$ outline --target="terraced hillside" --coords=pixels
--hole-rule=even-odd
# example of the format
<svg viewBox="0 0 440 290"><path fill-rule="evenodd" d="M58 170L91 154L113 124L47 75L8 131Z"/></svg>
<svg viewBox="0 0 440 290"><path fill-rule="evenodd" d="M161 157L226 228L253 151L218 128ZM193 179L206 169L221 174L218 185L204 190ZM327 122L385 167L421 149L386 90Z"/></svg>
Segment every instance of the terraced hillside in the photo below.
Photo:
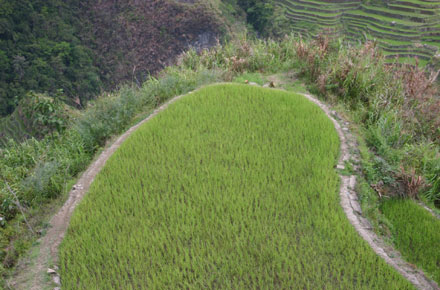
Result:
<svg viewBox="0 0 440 290"><path fill-rule="evenodd" d="M74 213L66 236L60 248L62 289L337 289L412 289L411 285L369 248L368 244L360 238L345 216L339 204L339 180L334 168L339 149L339 141L332 123L318 107L302 96L296 94L242 85L222 84L207 87L183 97L134 132L108 160Z"/></svg>
<svg viewBox="0 0 440 290"><path fill-rule="evenodd" d="M280 6L284 7L288 16L293 22L293 30L304 35L315 35L325 28L337 34L345 34L350 40L357 41L367 39L371 40L376 39L379 45L384 51L387 57L393 62L397 56L399 62L414 62L416 56L419 60L421 65L425 65L438 59L440 46L440 1L432 0L397 0L377 1L351 0L338 0L334 1L326 0L313 1L297 0L277 0Z"/></svg>

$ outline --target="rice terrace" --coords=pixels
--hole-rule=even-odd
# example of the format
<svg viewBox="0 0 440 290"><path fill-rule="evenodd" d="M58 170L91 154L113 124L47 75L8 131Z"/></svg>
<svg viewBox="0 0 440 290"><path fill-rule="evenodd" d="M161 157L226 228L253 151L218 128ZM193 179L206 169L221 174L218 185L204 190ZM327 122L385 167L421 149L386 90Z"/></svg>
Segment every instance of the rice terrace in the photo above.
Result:
<svg viewBox="0 0 440 290"><path fill-rule="evenodd" d="M440 0L130 0L126 1L0 0L0 289L52 290L87 289L408 289L440 290Z"/></svg>
<svg viewBox="0 0 440 290"><path fill-rule="evenodd" d="M98 175L87 194L73 215L69 229L60 251L61 275L64 289L109 289L114 288L137 289L215 288L228 289L259 288L329 288L410 289L412 285L378 257L348 222L340 205L338 196L339 180L335 167L339 153L339 140L332 123L318 106L298 94L241 85L222 84L206 87L181 99L137 130L116 152Z"/></svg>

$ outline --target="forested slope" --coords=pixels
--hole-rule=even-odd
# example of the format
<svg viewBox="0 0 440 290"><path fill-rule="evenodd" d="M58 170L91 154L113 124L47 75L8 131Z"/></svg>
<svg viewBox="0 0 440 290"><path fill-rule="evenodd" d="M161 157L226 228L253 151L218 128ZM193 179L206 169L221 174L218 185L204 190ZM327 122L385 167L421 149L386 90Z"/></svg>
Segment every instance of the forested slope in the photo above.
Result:
<svg viewBox="0 0 440 290"><path fill-rule="evenodd" d="M58 94L66 96L68 103L81 107L88 100L100 92L102 88L111 89L121 82L128 80L141 83L151 73L155 73L169 63L188 46L207 46L215 44L224 25L218 20L216 11L207 3L181 3L165 0L135 1L124 1L106 0L102 1L20 0L0 0L0 116L12 113L19 101L30 90L54 95Z"/></svg>

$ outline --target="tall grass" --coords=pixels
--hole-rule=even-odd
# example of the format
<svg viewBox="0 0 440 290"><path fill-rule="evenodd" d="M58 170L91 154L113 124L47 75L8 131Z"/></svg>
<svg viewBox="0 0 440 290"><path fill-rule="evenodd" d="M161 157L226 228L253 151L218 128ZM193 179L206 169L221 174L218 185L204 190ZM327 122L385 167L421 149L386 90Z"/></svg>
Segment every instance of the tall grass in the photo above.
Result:
<svg viewBox="0 0 440 290"><path fill-rule="evenodd" d="M215 85L186 96L140 128L119 148L96 178L90 190L75 212L60 252L62 285L64 289L177 289L182 288L235 289L340 289L409 289L411 285L374 253L367 243L360 238L348 221L339 205L339 179L334 169L339 153L339 140L332 123L318 107L303 97L290 93L241 85Z"/></svg>

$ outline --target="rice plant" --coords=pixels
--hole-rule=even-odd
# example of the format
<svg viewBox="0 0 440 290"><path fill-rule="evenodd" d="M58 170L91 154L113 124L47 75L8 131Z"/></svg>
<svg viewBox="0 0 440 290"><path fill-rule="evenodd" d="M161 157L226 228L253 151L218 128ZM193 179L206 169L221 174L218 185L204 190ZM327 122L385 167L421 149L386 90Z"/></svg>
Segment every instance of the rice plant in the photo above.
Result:
<svg viewBox="0 0 440 290"><path fill-rule="evenodd" d="M339 152L339 141L332 123L318 107L299 95L285 92L242 85L223 85L210 86L184 97L137 130L108 161L93 183L89 192L74 213L67 235L61 246L60 258L63 289L348 289L408 289L413 286L379 258L357 234L346 218L339 204L339 180L334 168Z"/></svg>
<svg viewBox="0 0 440 290"><path fill-rule="evenodd" d="M381 205L381 210L386 217L393 225L392 229L394 240L396 246L408 261L418 266L431 276L436 282L440 283L440 250L440 221L430 213L409 200L396 199L385 202Z"/></svg>

